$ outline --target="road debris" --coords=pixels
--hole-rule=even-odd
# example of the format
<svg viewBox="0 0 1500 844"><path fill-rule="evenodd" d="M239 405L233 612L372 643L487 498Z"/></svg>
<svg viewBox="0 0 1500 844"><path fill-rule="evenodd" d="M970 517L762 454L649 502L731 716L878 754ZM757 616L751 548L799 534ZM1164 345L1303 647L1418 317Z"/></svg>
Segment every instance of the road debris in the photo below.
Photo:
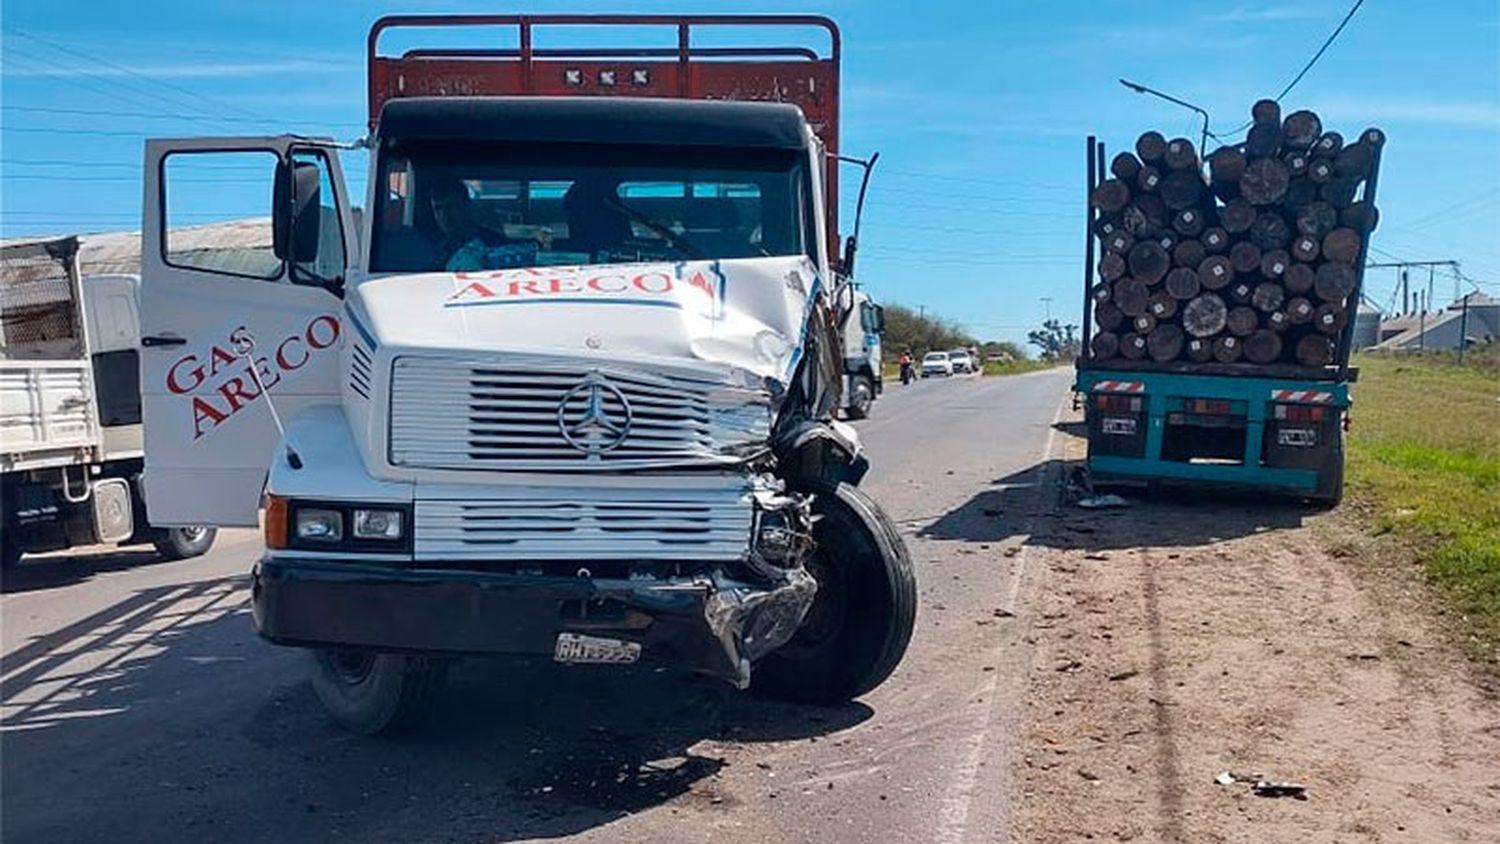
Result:
<svg viewBox="0 0 1500 844"><path fill-rule="evenodd" d="M1225 786L1240 784L1250 785L1251 794L1270 798L1289 797L1300 800L1307 800L1307 786L1296 782L1267 780L1261 773L1244 774L1227 771L1218 774L1214 779L1217 784Z"/></svg>
<svg viewBox="0 0 1500 844"><path fill-rule="evenodd" d="M1129 502L1120 496L1113 494L1104 494L1081 498L1075 503L1078 507L1086 509L1100 509L1123 508L1129 506Z"/></svg>
<svg viewBox="0 0 1500 844"><path fill-rule="evenodd" d="M1252 792L1258 796L1267 797L1290 797L1300 800L1307 800L1306 786L1300 783L1268 781L1263 780L1255 783L1252 787Z"/></svg>

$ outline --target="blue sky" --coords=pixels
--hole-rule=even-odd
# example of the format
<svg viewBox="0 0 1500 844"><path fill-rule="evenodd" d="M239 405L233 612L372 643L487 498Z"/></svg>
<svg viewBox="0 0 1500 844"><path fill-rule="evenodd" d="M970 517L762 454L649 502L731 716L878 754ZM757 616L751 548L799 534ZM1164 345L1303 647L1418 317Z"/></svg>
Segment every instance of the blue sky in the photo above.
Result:
<svg viewBox="0 0 1500 844"><path fill-rule="evenodd" d="M812 11L834 16L844 31L844 150L848 154L883 153L866 215L860 279L875 296L956 319L983 338L1020 339L1047 311L1076 322L1082 293L1083 137L1091 131L1119 150L1146 128L1197 138L1196 117L1173 106L1129 93L1114 80L1124 75L1207 107L1219 131L1243 124L1252 100L1278 92L1344 15L1352 0L1117 2L853 2L574 2L531 2L524 11ZM364 117L364 37L379 13L467 11L475 8L447 3L137 2L6 0L0 20L0 231L5 235L138 229L143 137L299 131L351 139L362 133ZM1373 124L1389 134L1380 185L1381 226L1374 237L1372 259L1458 259L1467 274L1494 295L1500 292L1500 8L1494 0L1446 0L1439 4L1367 0L1334 46L1285 102L1285 109L1312 108L1348 137ZM1366 291L1382 305L1390 302L1396 273L1371 270ZM360 197L364 160L344 164ZM1452 297L1453 279L1439 275L1437 301Z"/></svg>

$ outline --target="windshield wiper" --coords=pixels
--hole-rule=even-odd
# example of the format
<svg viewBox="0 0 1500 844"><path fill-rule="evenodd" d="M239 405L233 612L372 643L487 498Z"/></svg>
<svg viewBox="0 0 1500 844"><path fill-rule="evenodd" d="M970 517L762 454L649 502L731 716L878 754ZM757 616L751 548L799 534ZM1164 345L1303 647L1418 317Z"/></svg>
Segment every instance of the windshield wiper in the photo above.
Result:
<svg viewBox="0 0 1500 844"><path fill-rule="evenodd" d="M626 205L614 197L606 197L604 200L607 205L646 227L665 240L672 246L689 257L698 260L707 260L706 254L665 225Z"/></svg>

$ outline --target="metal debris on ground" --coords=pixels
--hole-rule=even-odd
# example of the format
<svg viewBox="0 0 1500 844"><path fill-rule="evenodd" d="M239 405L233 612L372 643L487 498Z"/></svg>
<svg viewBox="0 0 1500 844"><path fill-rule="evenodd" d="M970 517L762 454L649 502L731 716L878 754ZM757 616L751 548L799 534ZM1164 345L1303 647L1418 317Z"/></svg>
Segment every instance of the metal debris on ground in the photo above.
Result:
<svg viewBox="0 0 1500 844"><path fill-rule="evenodd" d="M1113 494L1104 494L1079 499L1076 503L1080 508L1091 509L1123 508L1129 506L1129 502L1120 496Z"/></svg>
<svg viewBox="0 0 1500 844"><path fill-rule="evenodd" d="M1296 782L1267 780L1260 773L1242 774L1226 771L1218 774L1215 778L1215 782L1220 785L1248 784L1252 793L1258 796L1274 798L1279 797L1289 797L1300 800L1307 800L1307 786Z"/></svg>
<svg viewBox="0 0 1500 844"><path fill-rule="evenodd" d="M1307 800L1306 786L1298 783L1290 782L1278 782L1261 780L1253 784L1252 791L1256 795L1264 797L1290 797L1301 800Z"/></svg>

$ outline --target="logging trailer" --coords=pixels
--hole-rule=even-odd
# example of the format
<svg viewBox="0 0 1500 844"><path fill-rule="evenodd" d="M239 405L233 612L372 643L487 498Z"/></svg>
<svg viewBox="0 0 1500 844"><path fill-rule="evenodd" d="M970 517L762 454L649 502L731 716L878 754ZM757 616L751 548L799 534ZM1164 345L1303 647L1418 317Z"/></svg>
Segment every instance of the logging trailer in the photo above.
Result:
<svg viewBox="0 0 1500 844"><path fill-rule="evenodd" d="M1109 187L1098 193L1108 177L1104 143L1087 138L1088 210L1085 252L1083 346L1076 364L1075 392L1085 408L1088 477L1098 486L1147 487L1165 485L1247 490L1308 499L1333 507L1343 495L1344 435L1349 423L1350 389L1359 372L1348 364L1354 320L1339 310L1326 318L1340 320L1327 345L1331 357L1317 365L1285 360L1278 337L1270 337L1278 349L1265 364L1239 359L1249 348L1214 358L1214 343L1191 339L1173 325L1176 349L1160 355L1146 345L1160 336L1150 331L1156 320L1135 318L1128 336L1140 348L1133 357L1118 356L1096 338L1103 332L1094 316L1099 302L1119 294L1138 295L1131 285L1106 287L1095 279L1096 239L1101 239L1099 271L1124 269L1109 238L1123 236L1102 224L1107 217L1097 206L1100 194L1110 202ZM1332 248L1349 248L1353 273L1346 301L1358 303L1362 288L1368 238L1367 233L1351 245L1335 236ZM1207 267L1220 266L1240 283L1259 278L1258 268L1245 273L1225 244L1227 256L1206 255ZM1366 170L1360 211L1372 214L1379 165L1379 144L1370 144L1376 151ZM1251 308L1251 294L1228 314L1231 327L1237 310L1259 320L1277 320L1288 313L1285 307ZM1225 329L1217 342L1244 345L1274 333L1264 328L1239 337ZM1242 211L1246 203L1237 200L1218 210L1221 216ZM1164 277L1167 296L1176 281L1170 273ZM1294 238L1289 247L1295 252L1306 238ZM1194 171L1178 166L1172 175ZM1308 264L1287 263L1310 272Z"/></svg>

